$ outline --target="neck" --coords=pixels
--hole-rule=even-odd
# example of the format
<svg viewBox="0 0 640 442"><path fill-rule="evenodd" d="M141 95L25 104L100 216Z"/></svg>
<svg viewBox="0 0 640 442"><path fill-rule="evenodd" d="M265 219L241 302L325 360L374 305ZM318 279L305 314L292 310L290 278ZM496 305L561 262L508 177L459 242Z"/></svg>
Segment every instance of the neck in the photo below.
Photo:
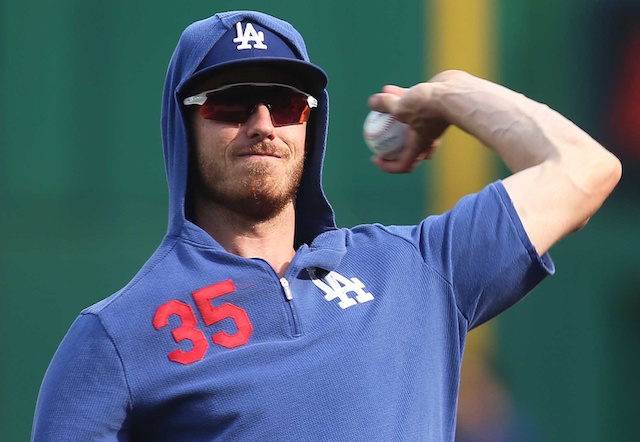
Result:
<svg viewBox="0 0 640 442"><path fill-rule="evenodd" d="M195 213L196 223L208 233L223 247L230 253L247 258L261 258L268 262L279 276L283 276L295 253L293 245L295 228L295 211L293 201L280 212L268 220L258 221L249 218L239 213L218 205L197 206Z"/></svg>

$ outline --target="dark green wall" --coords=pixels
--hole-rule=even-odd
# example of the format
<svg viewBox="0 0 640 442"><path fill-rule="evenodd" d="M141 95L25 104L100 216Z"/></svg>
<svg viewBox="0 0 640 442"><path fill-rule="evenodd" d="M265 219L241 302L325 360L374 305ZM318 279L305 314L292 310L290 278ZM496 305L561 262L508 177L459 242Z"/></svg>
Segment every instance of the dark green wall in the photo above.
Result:
<svg viewBox="0 0 640 442"><path fill-rule="evenodd" d="M640 195L633 183L638 181L638 165L626 164L621 185L584 230L562 241L551 250L558 273L543 283L535 292L499 319L499 337L502 365L516 398L532 410L550 441L606 442L637 439L637 415L640 409L635 399L640 395L640 382L636 374L640 372L640 278ZM611 81L617 73L611 54L618 50L610 38L618 33L616 18L624 5L640 5L638 1L565 0L502 0L501 5L501 77L505 84L551 106L567 116L612 150L617 150L605 128L605 120L609 113Z"/></svg>
<svg viewBox="0 0 640 442"><path fill-rule="evenodd" d="M115 0L111 2L0 0L0 230L0 329L2 356L0 379L0 441L27 441L39 385L56 347L80 310L117 290L129 280L158 244L166 228L167 208L159 124L161 93L167 63L182 29L192 21L239 5L230 1L151 2ZM561 242L553 252L559 273L498 321L502 363L516 397L540 422L551 441L604 441L629 439L637 407L632 400L640 393L633 375L638 370L638 321L631 307L640 287L634 273L639 263L638 200L628 195L615 197L582 233ZM328 71L331 102L330 137L325 172L325 187L343 227L363 222L414 223L429 209L424 204L431 166L405 177L386 176L372 167L360 133L368 96L386 83L409 85L422 80L428 30L424 29L422 3L406 0L391 3L282 1L274 2L245 1L242 8L263 10L291 21L305 36L312 59ZM562 111L588 130L598 131L592 66L596 57L589 49L595 38L591 26L600 3L595 1L505 0L501 2L501 77L505 83Z"/></svg>

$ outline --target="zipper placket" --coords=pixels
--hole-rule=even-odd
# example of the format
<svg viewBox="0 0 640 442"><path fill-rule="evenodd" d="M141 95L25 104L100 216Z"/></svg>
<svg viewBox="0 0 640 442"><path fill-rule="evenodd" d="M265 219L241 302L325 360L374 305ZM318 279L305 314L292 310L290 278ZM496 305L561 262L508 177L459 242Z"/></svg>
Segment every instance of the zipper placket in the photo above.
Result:
<svg viewBox="0 0 640 442"><path fill-rule="evenodd" d="M280 283L283 289L284 295L290 310L292 321L293 336L299 336L301 335L299 322L298 318L293 301L293 294L290 285L288 281L285 277L280 277Z"/></svg>

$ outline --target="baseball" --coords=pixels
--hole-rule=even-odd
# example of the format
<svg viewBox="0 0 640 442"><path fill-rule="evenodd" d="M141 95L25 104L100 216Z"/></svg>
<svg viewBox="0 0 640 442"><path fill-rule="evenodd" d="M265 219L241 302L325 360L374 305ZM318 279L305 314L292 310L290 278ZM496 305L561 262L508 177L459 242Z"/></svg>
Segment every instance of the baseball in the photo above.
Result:
<svg viewBox="0 0 640 442"><path fill-rule="evenodd" d="M373 153L387 159L395 159L404 146L408 131L408 126L392 117L390 114L371 111L365 120L363 128L363 134L365 142Z"/></svg>

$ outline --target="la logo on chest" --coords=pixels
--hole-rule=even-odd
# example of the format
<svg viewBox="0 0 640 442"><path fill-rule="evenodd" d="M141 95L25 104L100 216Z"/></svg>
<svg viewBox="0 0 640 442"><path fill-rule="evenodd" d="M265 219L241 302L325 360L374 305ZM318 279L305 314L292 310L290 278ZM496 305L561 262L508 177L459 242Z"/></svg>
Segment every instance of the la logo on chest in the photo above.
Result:
<svg viewBox="0 0 640 442"><path fill-rule="evenodd" d="M258 49L265 50L268 48L264 41L264 33L261 31L257 31L251 23L246 23L244 29L241 22L235 24L236 30L236 37L233 39L233 43L237 43L236 50Z"/></svg>
<svg viewBox="0 0 640 442"><path fill-rule="evenodd" d="M338 305L344 309L373 300L374 296L365 290L364 284L357 277L348 278L334 271L331 271L321 278L317 277L315 269L308 269L309 274L312 281L315 285L325 293L324 298L328 301L339 299ZM348 295L353 294L353 297Z"/></svg>

